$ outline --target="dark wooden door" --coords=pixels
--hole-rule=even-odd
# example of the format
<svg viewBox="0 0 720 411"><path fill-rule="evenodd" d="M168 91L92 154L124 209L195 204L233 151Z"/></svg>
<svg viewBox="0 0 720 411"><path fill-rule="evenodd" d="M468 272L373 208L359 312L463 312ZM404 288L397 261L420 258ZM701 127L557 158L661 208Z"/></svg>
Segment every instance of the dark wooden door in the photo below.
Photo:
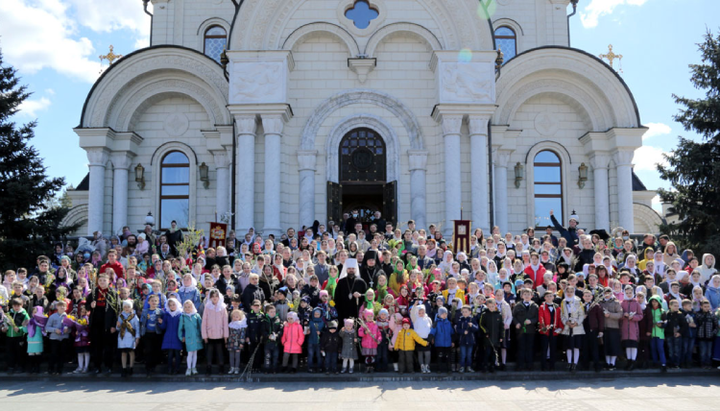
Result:
<svg viewBox="0 0 720 411"><path fill-rule="evenodd" d="M342 185L328 180L327 185L327 215L328 221L332 221L339 225L342 221Z"/></svg>
<svg viewBox="0 0 720 411"><path fill-rule="evenodd" d="M392 222L394 226L397 222L397 181L393 181L385 184L383 190L383 216L387 222Z"/></svg>

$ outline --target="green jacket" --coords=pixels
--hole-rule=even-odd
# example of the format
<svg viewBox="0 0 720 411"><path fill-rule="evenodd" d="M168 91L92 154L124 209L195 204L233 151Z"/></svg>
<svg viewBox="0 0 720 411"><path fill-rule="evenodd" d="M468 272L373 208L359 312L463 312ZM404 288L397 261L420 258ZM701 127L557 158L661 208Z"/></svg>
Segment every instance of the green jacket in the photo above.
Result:
<svg viewBox="0 0 720 411"><path fill-rule="evenodd" d="M654 309L650 306L651 319L652 323L652 328L651 337L656 338L665 339L665 335L664 322L662 327L658 326L657 323L666 321L666 316L662 308L662 299L658 296L652 296L649 301L649 306L652 300L656 300L660 305L658 309Z"/></svg>
<svg viewBox="0 0 720 411"><path fill-rule="evenodd" d="M6 315L5 320L7 324L8 328L7 333L6 332L7 337L24 337L27 333L27 328L26 321L29 321L29 315L25 310L21 308L17 313L12 308ZM18 327L18 331L15 331L13 327L13 322Z"/></svg>

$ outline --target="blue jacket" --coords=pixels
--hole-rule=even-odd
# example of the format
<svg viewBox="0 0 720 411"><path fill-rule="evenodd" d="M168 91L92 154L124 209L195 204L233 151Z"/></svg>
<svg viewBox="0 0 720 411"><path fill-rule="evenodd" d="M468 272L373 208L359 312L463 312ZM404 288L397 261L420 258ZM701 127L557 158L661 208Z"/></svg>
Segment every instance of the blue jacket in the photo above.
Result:
<svg viewBox="0 0 720 411"><path fill-rule="evenodd" d="M474 346L476 343L476 334L478 330L478 326L472 317L463 317L461 316L456 324L455 331L458 335L459 339L459 345L464 346ZM466 330L468 333L464 334Z"/></svg>
<svg viewBox="0 0 720 411"><path fill-rule="evenodd" d="M320 344L320 339L325 326L322 316L319 318L314 318L314 317L310 320L309 327L310 333L308 337L308 344L312 345L316 345ZM318 308L314 309L316 310L323 311Z"/></svg>
<svg viewBox="0 0 720 411"><path fill-rule="evenodd" d="M709 300L713 312L720 307L720 289L712 287L709 284L705 293L705 297Z"/></svg>
<svg viewBox="0 0 720 411"><path fill-rule="evenodd" d="M163 321L160 325L160 329L165 332L161 348L164 350L182 350L183 346L181 341L178 337L178 330L181 314L174 317L165 312L163 316Z"/></svg>
<svg viewBox="0 0 720 411"><path fill-rule="evenodd" d="M451 347L452 343L452 337L454 332L452 324L448 319L442 319L438 317L434 323L430 333L433 337L435 346L444 348Z"/></svg>
<svg viewBox="0 0 720 411"><path fill-rule="evenodd" d="M188 300L192 301L196 309L199 309L201 303L200 292L197 288L193 288L189 291L184 291L185 287L181 287L178 291L178 295L181 305Z"/></svg>
<svg viewBox="0 0 720 411"><path fill-rule="evenodd" d="M157 307L154 311L149 309L144 311L140 319L140 335L143 336L148 332L153 333L162 334L162 325L158 321L159 319L163 319L163 310Z"/></svg>

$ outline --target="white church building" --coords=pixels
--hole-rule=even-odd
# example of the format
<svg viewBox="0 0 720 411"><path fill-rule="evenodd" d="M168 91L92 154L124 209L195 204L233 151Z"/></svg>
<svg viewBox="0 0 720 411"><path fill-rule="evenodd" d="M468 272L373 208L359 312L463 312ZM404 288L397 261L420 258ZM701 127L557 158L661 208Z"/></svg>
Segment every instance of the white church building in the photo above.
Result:
<svg viewBox="0 0 720 411"><path fill-rule="evenodd" d="M87 97L76 132L89 161L89 175L71 194L73 207L65 222L82 224L78 234L118 232L122 227L141 228L149 211L163 230L175 219L181 227L193 223L202 229L225 213L232 213L231 226L242 234L251 226L266 234L337 219L350 210L381 211L385 219L396 222L416 221L419 228L436 222L447 233L461 216L487 231L493 224L516 234L529 226L547 226L551 208L565 224L574 209L583 227L611 229L620 226L637 233L656 230L661 217L649 206L655 192L647 190L633 173L632 158L645 133L633 95L621 77L608 65L588 52L570 47L569 17L574 7L566 0L149 0L153 7L151 46L121 57L102 74Z"/></svg>

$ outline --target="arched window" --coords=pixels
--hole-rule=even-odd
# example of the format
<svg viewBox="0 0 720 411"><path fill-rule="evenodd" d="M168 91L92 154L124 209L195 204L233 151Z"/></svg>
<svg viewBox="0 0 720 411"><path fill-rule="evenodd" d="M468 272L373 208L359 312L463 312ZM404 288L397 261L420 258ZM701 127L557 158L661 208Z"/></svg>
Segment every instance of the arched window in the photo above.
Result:
<svg viewBox="0 0 720 411"><path fill-rule="evenodd" d="M515 31L510 28L506 26L501 26L496 29L495 32L496 45L502 52L504 56L504 63L516 56L517 52L517 37Z"/></svg>
<svg viewBox="0 0 720 411"><path fill-rule="evenodd" d="M190 166L188 158L184 153L177 151L172 151L164 156L161 162L160 171L160 204L159 217L161 229L169 228L174 219L177 223L178 228L187 228L189 217Z"/></svg>
<svg viewBox="0 0 720 411"><path fill-rule="evenodd" d="M212 26L206 30L204 37L204 54L218 62L220 62L220 56L225 47L227 42L226 31L222 26Z"/></svg>
<svg viewBox="0 0 720 411"><path fill-rule="evenodd" d="M546 150L540 152L535 156L533 165L534 185L534 208L535 222L536 226L545 226L550 225L550 210L553 210L558 221L564 221L563 214L563 195L562 164L559 156L554 152Z"/></svg>

